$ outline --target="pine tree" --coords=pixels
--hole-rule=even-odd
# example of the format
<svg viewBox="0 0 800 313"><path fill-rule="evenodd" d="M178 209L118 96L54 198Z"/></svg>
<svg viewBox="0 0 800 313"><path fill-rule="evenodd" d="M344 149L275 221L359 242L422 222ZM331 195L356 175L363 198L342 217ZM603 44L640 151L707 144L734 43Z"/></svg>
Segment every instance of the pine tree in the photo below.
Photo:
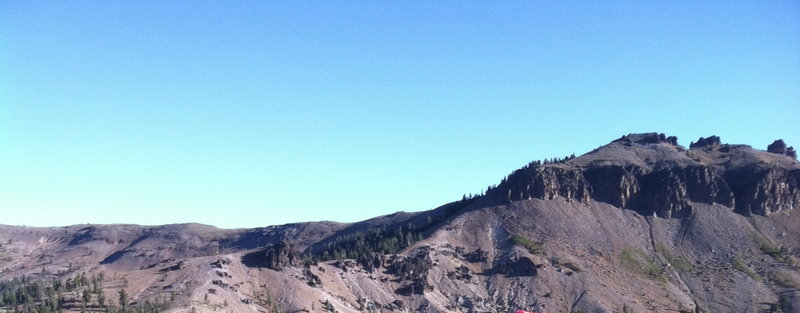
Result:
<svg viewBox="0 0 800 313"><path fill-rule="evenodd" d="M121 308L121 312L127 312L128 298L128 296L124 289L120 289L119 294L119 304Z"/></svg>

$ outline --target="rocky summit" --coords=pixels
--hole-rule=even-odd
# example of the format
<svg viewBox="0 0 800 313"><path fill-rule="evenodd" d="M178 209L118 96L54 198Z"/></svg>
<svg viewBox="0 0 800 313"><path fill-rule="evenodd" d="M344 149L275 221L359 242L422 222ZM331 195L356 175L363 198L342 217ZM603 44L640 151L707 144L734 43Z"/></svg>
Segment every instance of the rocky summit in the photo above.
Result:
<svg viewBox="0 0 800 313"><path fill-rule="evenodd" d="M800 179L800 166L794 149L779 139L761 150L746 145L726 144L718 136L703 137L683 148L675 137L656 133L628 134L581 156L535 161L508 175L481 195L466 197L428 211L411 213L400 212L356 223L314 222L231 230L196 224L153 226L123 225L81 225L43 228L0 226L0 312L499 312L531 311L545 312L800 312Z"/></svg>
<svg viewBox="0 0 800 313"><path fill-rule="evenodd" d="M534 198L551 200L557 197L586 203L591 200L612 204L619 208L630 209L645 215L653 215L664 218L689 216L692 212L692 203L719 204L733 208L737 212L745 215L756 214L765 216L800 206L800 178L794 150L778 140L769 147L768 152L753 150L750 146L721 144L719 137L701 138L687 149L678 145L676 137L667 137L662 134L630 134L574 160L565 160L557 164L530 166L516 171L493 192L492 196L503 198L508 202Z"/></svg>

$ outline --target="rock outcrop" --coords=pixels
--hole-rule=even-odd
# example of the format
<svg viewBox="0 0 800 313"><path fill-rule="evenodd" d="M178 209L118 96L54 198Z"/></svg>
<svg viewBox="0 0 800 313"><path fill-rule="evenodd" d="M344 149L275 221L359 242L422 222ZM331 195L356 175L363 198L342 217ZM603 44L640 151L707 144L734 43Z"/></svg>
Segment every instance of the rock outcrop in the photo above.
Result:
<svg viewBox="0 0 800 313"><path fill-rule="evenodd" d="M586 202L590 199L611 204L619 208L633 210L644 215L654 215L666 218L688 216L692 211L692 203L719 204L733 208L739 213L764 215L800 207L800 166L796 163L783 162L770 167L765 165L765 152L753 150L747 146L735 146L723 144L718 136L702 137L687 150L677 144L677 138L662 134L651 133L628 135L579 158L556 163L532 165L514 172L496 188L490 190L487 194L503 202L524 200L532 198L550 200L560 197L570 201ZM768 148L769 153L789 155L794 151L779 139Z"/></svg>
<svg viewBox="0 0 800 313"><path fill-rule="evenodd" d="M709 147L717 146L721 145L721 140L719 136L710 136L706 138L700 137L697 142L694 142L690 143L690 149Z"/></svg>
<svg viewBox="0 0 800 313"><path fill-rule="evenodd" d="M589 185L580 170L546 166L536 166L519 170L512 175L516 179L507 181L506 196L510 201L516 201L534 198L551 200L559 196L568 199L574 199L584 202L589 199Z"/></svg>
<svg viewBox="0 0 800 313"><path fill-rule="evenodd" d="M517 251L513 251L501 256L495 263L494 272L500 274L514 277L517 276L536 276L538 266L528 257L523 256Z"/></svg>
<svg viewBox="0 0 800 313"><path fill-rule="evenodd" d="M768 215L772 213L800 207L800 169L789 169L778 167L772 167L766 168L755 166L727 172L725 176L731 187L736 199L736 211L743 214Z"/></svg>
<svg viewBox="0 0 800 313"><path fill-rule="evenodd" d="M767 152L778 154L782 154L787 155L793 158L797 158L797 154L793 147L788 147L782 139L778 139L771 144L767 146Z"/></svg>
<svg viewBox="0 0 800 313"><path fill-rule="evenodd" d="M386 261L386 255L379 253L372 253L368 255L360 258L357 261L365 270L371 273L375 272L378 269L383 267Z"/></svg>
<svg viewBox="0 0 800 313"><path fill-rule="evenodd" d="M403 282L402 286L395 291L402 295L423 294L434 289L428 281L429 272L433 266L433 262L430 257L430 250L426 247L422 247L413 255L407 257L403 256L398 256L394 259L389 267L389 273L396 275L401 282Z"/></svg>
<svg viewBox="0 0 800 313"><path fill-rule="evenodd" d="M280 270L288 266L296 266L300 260L291 243L284 241L280 241L265 249L263 253L264 255L264 266L274 270Z"/></svg>

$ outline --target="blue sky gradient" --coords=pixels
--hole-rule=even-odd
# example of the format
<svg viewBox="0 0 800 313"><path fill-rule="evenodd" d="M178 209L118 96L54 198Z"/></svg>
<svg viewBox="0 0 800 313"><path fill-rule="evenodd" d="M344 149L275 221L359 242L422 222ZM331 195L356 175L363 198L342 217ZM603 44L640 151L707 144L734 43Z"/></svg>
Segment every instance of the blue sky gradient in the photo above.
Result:
<svg viewBox="0 0 800 313"><path fill-rule="evenodd" d="M292 1L2 1L0 9L0 223L38 226L86 223L128 223L151 224L198 222L229 228L261 226L311 220L355 221L391 212L426 210L481 190L530 160L584 153L627 133L656 131L678 136L683 146L701 136L718 135L727 143L745 143L761 149L778 137L798 147L800 139L800 4L792 1L684 1L662 2L622 1L421 1L417 2L341 1L302 2Z"/></svg>

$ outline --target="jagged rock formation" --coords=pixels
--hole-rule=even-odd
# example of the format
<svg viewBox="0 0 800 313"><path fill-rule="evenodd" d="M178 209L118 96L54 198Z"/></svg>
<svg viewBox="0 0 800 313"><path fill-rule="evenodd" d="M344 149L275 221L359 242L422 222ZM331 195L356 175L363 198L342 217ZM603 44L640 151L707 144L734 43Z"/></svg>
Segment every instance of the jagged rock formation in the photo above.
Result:
<svg viewBox="0 0 800 313"><path fill-rule="evenodd" d="M782 139L778 139L771 144L767 148L767 152L787 155L793 158L797 158L796 152L793 147L787 147L787 146Z"/></svg>
<svg viewBox="0 0 800 313"><path fill-rule="evenodd" d="M373 253L358 260L358 263L371 273L383 267L386 262L386 256L383 254L377 253Z"/></svg>
<svg viewBox="0 0 800 313"><path fill-rule="evenodd" d="M401 256L393 259L389 268L389 273L396 275L401 282L403 282L402 286L395 291L399 294L408 296L415 294L424 294L424 292L433 290L433 286L429 284L428 279L429 272L434 265L430 257L430 250L424 247L416 252L416 254L407 257Z"/></svg>
<svg viewBox="0 0 800 313"><path fill-rule="evenodd" d="M800 192L797 166L782 167L776 164L770 165L761 152L754 151L747 146L738 146L723 144L718 136L701 138L687 150L677 144L677 138L654 133L628 135L577 159L560 163L530 166L514 172L496 188L490 191L490 195L508 202L535 198L549 200L560 197L585 203L590 199L611 204L620 208L633 210L644 215L655 215L661 217L681 217L691 215L693 203L720 204L734 208L740 213L764 215L800 207ZM770 146L774 153L786 154L785 144L780 140ZM790 164L789 160L779 160L783 164Z"/></svg>

